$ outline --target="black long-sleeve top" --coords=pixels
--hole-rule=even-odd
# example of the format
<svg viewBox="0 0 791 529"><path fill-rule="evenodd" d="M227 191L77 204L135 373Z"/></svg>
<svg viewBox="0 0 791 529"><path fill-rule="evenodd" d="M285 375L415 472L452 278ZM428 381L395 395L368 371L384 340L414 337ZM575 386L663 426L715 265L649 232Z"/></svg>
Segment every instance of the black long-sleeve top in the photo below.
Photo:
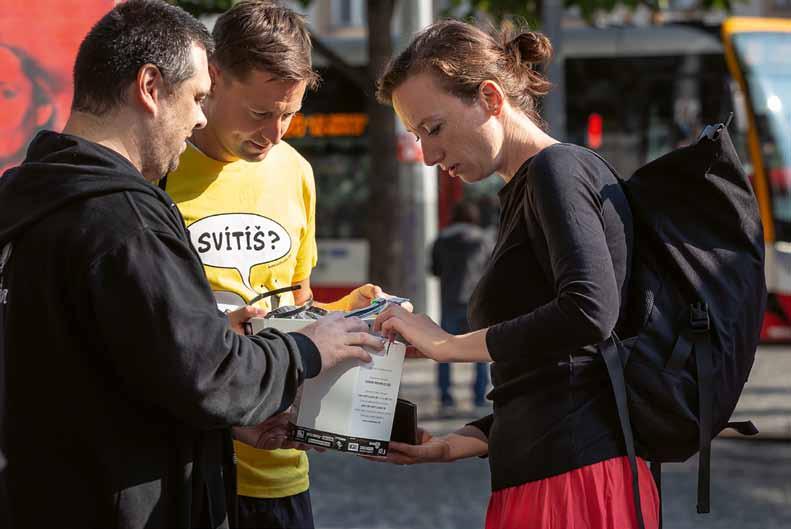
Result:
<svg viewBox="0 0 791 529"><path fill-rule="evenodd" d="M494 415L474 423L488 435L493 491L541 479L623 454L612 391L602 362L595 357L596 345L609 337L616 326L626 294L632 243L632 217L626 198L614 175L594 153L572 144L555 144L525 162L510 182L499 192L502 210L497 242L490 262L471 299L469 317L473 329L487 328L486 341L492 359Z"/></svg>

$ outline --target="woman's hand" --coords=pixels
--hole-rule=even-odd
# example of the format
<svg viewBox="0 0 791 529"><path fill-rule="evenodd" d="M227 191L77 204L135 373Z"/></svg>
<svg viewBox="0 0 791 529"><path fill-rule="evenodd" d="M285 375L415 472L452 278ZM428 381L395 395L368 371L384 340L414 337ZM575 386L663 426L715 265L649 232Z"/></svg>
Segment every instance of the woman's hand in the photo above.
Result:
<svg viewBox="0 0 791 529"><path fill-rule="evenodd" d="M442 362L451 360L447 354L447 346L454 336L446 332L427 316L412 313L397 305L390 305L375 320L373 329L392 340L399 334L414 347L408 356L430 358L437 361Z"/></svg>
<svg viewBox="0 0 791 529"><path fill-rule="evenodd" d="M386 457L370 457L366 456L366 459L378 462L386 462L399 465L411 465L419 463L445 462L449 461L450 448L446 437L434 437L428 432L422 429L418 428L418 432L419 444L413 445L397 442L390 442L388 448L388 453Z"/></svg>
<svg viewBox="0 0 791 529"><path fill-rule="evenodd" d="M386 462L399 465L410 465L422 463L450 462L460 459L485 455L488 451L488 442L482 431L473 426L467 425L447 436L433 437L428 431L418 428L419 444L415 445L395 442L390 442L387 456L380 457L362 456L369 460L377 462Z"/></svg>
<svg viewBox="0 0 791 529"><path fill-rule="evenodd" d="M407 356L429 358L439 362L488 362L492 361L486 342L487 328L482 329L461 335L453 335L446 332L427 316L413 314L398 306L390 305L375 320L373 329L392 340L400 334L408 343Z"/></svg>

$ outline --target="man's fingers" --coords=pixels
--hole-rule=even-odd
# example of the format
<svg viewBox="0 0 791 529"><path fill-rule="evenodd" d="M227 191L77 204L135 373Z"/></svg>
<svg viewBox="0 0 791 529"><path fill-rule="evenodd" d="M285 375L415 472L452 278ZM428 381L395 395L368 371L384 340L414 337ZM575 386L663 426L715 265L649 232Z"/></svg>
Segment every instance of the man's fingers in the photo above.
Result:
<svg viewBox="0 0 791 529"><path fill-rule="evenodd" d="M372 361L370 354L360 347L353 346L349 346L344 348L344 353L347 358L353 358L358 359L366 363L368 363Z"/></svg>
<svg viewBox="0 0 791 529"><path fill-rule="evenodd" d="M369 328L367 324L360 319L355 317L348 317L350 318L345 318L343 323L344 327L347 332L356 332L354 331L363 332L367 332Z"/></svg>
<svg viewBox="0 0 791 529"><path fill-rule="evenodd" d="M368 283L359 287L357 290L360 295L370 300L382 296L383 292L381 288L377 285Z"/></svg>
<svg viewBox="0 0 791 529"><path fill-rule="evenodd" d="M282 449L293 449L297 450L306 451L310 448L310 446L290 439L287 439L281 446Z"/></svg>
<svg viewBox="0 0 791 529"><path fill-rule="evenodd" d="M366 332L347 333L347 345L354 345L370 347L375 350L381 350L385 347L382 339L376 336Z"/></svg>
<svg viewBox="0 0 791 529"><path fill-rule="evenodd" d="M262 444L259 444L258 448L266 450L274 450L281 449L287 440L287 438L283 436L279 436L266 439Z"/></svg>
<svg viewBox="0 0 791 529"><path fill-rule="evenodd" d="M381 297L383 296L383 292L382 288L377 285L375 285L371 284L372 298L376 298Z"/></svg>
<svg viewBox="0 0 791 529"><path fill-rule="evenodd" d="M265 316L267 311L251 306L245 306L230 312L234 316L237 321L244 321L254 317Z"/></svg>

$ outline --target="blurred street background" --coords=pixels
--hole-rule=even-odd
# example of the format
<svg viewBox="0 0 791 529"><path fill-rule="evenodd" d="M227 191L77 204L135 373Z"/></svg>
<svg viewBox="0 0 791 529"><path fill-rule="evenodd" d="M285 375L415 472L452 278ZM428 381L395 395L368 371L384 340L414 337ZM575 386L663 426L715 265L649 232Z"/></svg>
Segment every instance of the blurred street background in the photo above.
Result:
<svg viewBox="0 0 791 529"><path fill-rule="evenodd" d="M666 152L694 141L704 126L734 117L730 131L747 173L751 176L765 231L767 284L770 294L756 365L735 417L752 419L762 432L757 441L720 437L713 445L712 514L696 515L696 462L664 466L664 526L669 529L791 529L791 121L791 0L625 0L609 2L586 0L302 0L284 2L306 15L314 45L314 65L323 79L318 91L308 94L285 139L313 165L317 190L316 232L320 259L311 279L317 300L335 300L359 284L372 281L394 294L413 299L416 310L440 321L439 279L428 274L430 245L451 220L453 208L465 199L479 205L481 227L493 231L498 219L496 192L503 183L496 176L476 185L466 185L436 167L425 167L419 143L398 124L391 109L374 101L374 81L392 54L399 52L416 32L438 18L474 16L486 24L517 14L551 38L555 57L547 72L555 88L542 103L542 113L553 137L592 148L612 162L624 176ZM349 455L330 452L311 456L311 487L316 523L320 529L482 528L489 493L488 466L484 459L411 467L376 464ZM115 0L0 0L0 172L21 162L29 139L41 128L61 130L68 116L72 92L70 78L77 46L92 24L115 4ZM427 361L408 361L400 394L418 404L420 425L437 435L449 432L486 411L472 406L473 366L454 366L452 387L456 402L452 409L441 408L434 365ZM199 16L209 27L234 0L171 0Z"/></svg>

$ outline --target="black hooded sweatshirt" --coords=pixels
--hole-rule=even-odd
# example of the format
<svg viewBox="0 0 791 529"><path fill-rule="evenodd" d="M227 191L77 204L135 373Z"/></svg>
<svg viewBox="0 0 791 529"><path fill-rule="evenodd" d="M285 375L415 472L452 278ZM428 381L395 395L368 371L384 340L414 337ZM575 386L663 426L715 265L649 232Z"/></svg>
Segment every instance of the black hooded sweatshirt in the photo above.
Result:
<svg viewBox="0 0 791 529"><path fill-rule="evenodd" d="M176 206L164 192L148 182L126 158L107 148L70 135L42 132L32 142L23 165L7 172L0 181L0 248L10 240L14 248L5 274L6 302L6 438L7 474L15 527L143 528L227 526L235 489L230 425L254 425L289 406L302 379L317 375L322 361L315 346L306 336L267 330L256 336L242 337L229 330L228 319L218 308Z"/></svg>

